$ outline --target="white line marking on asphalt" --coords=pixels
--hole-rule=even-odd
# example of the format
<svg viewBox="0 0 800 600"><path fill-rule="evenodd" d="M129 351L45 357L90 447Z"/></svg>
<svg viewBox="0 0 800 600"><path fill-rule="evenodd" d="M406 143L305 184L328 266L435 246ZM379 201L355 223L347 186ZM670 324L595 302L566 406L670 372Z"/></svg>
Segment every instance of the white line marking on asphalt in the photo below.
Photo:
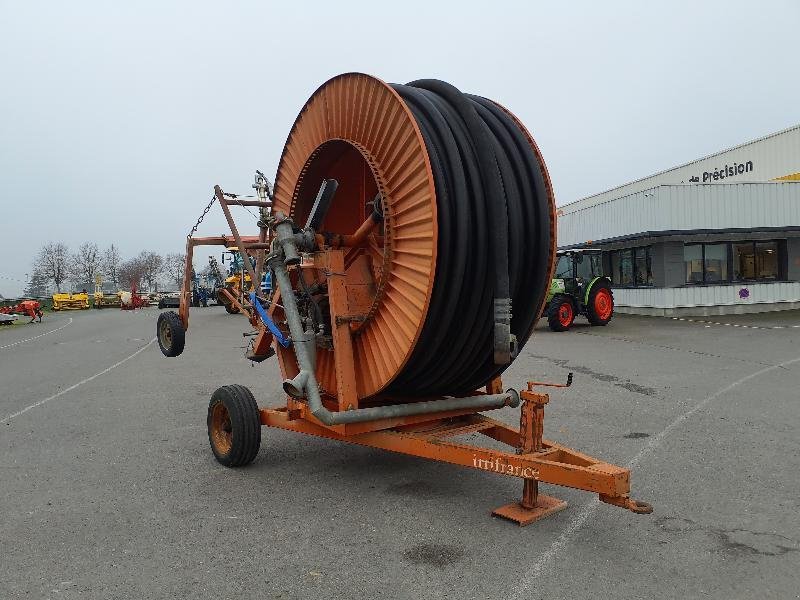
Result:
<svg viewBox="0 0 800 600"><path fill-rule="evenodd" d="M0 350L6 349L27 342L35 340L55 332L62 330L73 322L73 318L71 316L67 323L57 328L44 333L34 337L21 340L4 346L0 346Z"/></svg>
<svg viewBox="0 0 800 600"><path fill-rule="evenodd" d="M49 397L28 406L17 412L0 419L0 423L6 423L19 416L33 409L43 405L83 385L90 382L127 362L141 353L155 342L157 338L153 338L145 345L132 354L103 370L70 386Z"/></svg>
<svg viewBox="0 0 800 600"><path fill-rule="evenodd" d="M600 504L599 498L595 497L592 501L582 506L578 513L571 519L561 534L531 567L521 580L510 596L511 600L528 599L533 595L534 587L541 579L542 575L553 560L565 548L577 531L583 527L593 516ZM730 384L708 396L690 409L680 415L667 425L662 431L651 438L648 442L629 462L627 467L632 469L646 456L660 446L666 436L678 426L717 398L744 383L776 369L780 369L800 361L800 356L788 361L761 369Z"/></svg>
<svg viewBox="0 0 800 600"><path fill-rule="evenodd" d="M694 323L703 324L707 327L711 325L722 326L731 326L739 328L746 328L758 330L778 330L785 329L789 327L796 328L800 328L800 325L782 326L761 326L716 322L687 318L687 319L675 317L671 317L672 320L676 320Z"/></svg>

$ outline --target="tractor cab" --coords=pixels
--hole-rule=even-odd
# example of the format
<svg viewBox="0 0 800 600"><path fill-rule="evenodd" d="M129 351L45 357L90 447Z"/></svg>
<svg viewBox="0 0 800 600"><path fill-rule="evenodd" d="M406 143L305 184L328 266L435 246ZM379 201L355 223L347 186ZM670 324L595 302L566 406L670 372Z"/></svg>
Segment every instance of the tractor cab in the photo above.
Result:
<svg viewBox="0 0 800 600"><path fill-rule="evenodd" d="M233 246L226 249L222 256L222 264L229 263L228 272L228 277L235 277L240 275L245 269L243 260L238 250L238 247ZM226 255L228 256L226 260Z"/></svg>
<svg viewBox="0 0 800 600"><path fill-rule="evenodd" d="M603 274L602 251L593 249L574 249L557 252L557 262L544 313L547 317L550 328L555 331L565 331L571 327L576 315L585 315L592 325L605 325L610 321L613 311L613 296L610 279Z"/></svg>
<svg viewBox="0 0 800 600"><path fill-rule="evenodd" d="M564 281L565 291L578 294L584 285L596 278L604 276L602 265L602 253L598 250L567 250L557 252L557 261L554 279Z"/></svg>

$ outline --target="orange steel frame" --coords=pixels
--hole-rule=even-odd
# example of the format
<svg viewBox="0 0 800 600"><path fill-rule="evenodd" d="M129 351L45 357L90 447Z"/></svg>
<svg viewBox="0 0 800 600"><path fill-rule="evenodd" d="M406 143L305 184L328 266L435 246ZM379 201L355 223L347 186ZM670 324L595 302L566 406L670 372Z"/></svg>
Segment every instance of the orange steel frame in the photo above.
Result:
<svg viewBox="0 0 800 600"><path fill-rule="evenodd" d="M565 508L566 502L537 493L539 481L598 493L601 501L641 513L652 512L650 505L630 499L630 473L627 469L607 463L542 438L544 407L549 401L549 395L535 391L536 382L529 382L528 389L522 392L520 428L516 429L480 413L452 411L448 413L391 419L381 423L372 422L363 432L340 433L335 427L326 427L311 416L304 405L287 398L287 407L260 408L262 425L415 456L523 479L523 494L520 501L511 503L494 510L493 514L525 525ZM509 450L501 451L450 440L455 437L472 433L479 433L509 446ZM499 378L493 384L500 384Z"/></svg>
<svg viewBox="0 0 800 600"><path fill-rule="evenodd" d="M494 515L525 525L565 508L566 502L538 493L539 481L597 493L601 501L639 513L652 513L651 505L630 499L630 471L544 439L544 409L550 398L539 387L565 387L569 385L530 381L521 393L519 428L515 428L470 409L429 414L389 418L361 423L326 426L313 416L304 402L286 395L286 406L259 409L262 425L459 465L523 480L523 498L492 511ZM356 367L353 356L351 323L354 315L348 315L345 264L354 248L327 248L306 256L297 268L314 270L327 278L336 375L337 395L322 399L329 410L350 410L360 408L356 387ZM197 245L236 245L249 266L248 252L257 252L268 246L264 232L258 236L239 236L226 205L231 204L217 187L219 198L234 235L205 238L188 238L187 243L187 260L179 314L187 330L192 248ZM259 333L254 343L256 354L264 354L277 343L247 302L241 303L231 295L231 300ZM497 450L455 441L451 438L476 432L506 445L508 450ZM502 380L498 377L487 384L485 394L502 393ZM271 317L279 301L280 290L276 291L268 312ZM380 398L390 402L401 398ZM283 361L280 368L287 375Z"/></svg>

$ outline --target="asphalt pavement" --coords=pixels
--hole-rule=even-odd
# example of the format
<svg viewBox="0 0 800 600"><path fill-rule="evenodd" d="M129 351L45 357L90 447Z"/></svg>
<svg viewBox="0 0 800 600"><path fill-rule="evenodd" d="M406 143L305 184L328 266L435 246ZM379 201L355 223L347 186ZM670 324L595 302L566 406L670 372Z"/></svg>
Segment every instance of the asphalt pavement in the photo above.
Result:
<svg viewBox="0 0 800 600"><path fill-rule="evenodd" d="M632 469L632 496L653 503L653 515L638 515L600 503L588 493L542 484L542 492L568 500L569 508L524 529L490 516L491 510L520 496L521 482L483 472L265 428L261 452L251 467L232 471L217 464L208 446L205 423L208 398L218 386L238 382L251 388L262 406L280 403L280 376L275 360L252 366L243 356L245 320L215 307L193 310L184 355L167 360L153 341L157 309L86 311L46 315L43 323L0 331L0 599L33 598L304 598L391 599L800 598L800 312L685 320L619 315L606 327L590 327L581 319L571 332L556 334L541 326L503 379L506 386L522 387L527 379L563 381L569 371L576 373L573 387L551 392L545 437ZM509 407L493 414L515 424L519 413Z"/></svg>

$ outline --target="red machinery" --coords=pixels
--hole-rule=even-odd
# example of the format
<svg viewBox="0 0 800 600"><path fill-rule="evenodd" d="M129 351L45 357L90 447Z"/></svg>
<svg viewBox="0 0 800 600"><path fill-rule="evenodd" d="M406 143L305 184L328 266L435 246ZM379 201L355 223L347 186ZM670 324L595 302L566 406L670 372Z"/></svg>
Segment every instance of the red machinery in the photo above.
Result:
<svg viewBox="0 0 800 600"><path fill-rule="evenodd" d="M132 283L130 292L122 292L120 298L121 302L120 306L121 310L133 310L144 307L149 305L148 299L138 294L136 285Z"/></svg>
<svg viewBox="0 0 800 600"><path fill-rule="evenodd" d="M13 306L4 307L0 307L0 314L7 314L5 315L15 314L26 315L30 317L32 323L37 317L40 323L41 321L43 313L42 312L40 302L33 300L25 300ZM0 323L4 323L4 321L0 321Z"/></svg>

